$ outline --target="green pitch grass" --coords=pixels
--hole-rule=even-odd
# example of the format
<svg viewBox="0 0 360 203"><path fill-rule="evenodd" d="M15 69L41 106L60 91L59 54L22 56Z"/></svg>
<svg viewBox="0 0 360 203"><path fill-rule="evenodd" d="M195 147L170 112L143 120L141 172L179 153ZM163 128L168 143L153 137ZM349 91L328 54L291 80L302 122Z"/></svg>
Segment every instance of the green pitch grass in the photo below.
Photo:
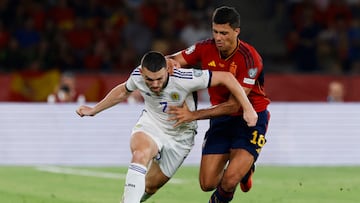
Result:
<svg viewBox="0 0 360 203"><path fill-rule="evenodd" d="M19 167L1 166L0 171L0 203L119 203L122 193L126 167L119 168L71 167ZM360 203L360 166L356 167L280 167L258 166L254 178L254 185L250 192L244 193L238 188L232 202L261 203ZM206 193L201 191L198 184L198 167L181 167L173 181L164 186L160 191L147 201L147 203L207 203L210 192Z"/></svg>

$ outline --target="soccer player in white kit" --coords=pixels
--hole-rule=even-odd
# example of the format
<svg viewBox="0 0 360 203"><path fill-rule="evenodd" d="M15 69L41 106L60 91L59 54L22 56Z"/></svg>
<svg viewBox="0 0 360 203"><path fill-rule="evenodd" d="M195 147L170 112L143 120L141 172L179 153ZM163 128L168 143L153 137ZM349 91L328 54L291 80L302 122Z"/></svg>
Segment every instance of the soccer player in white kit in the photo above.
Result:
<svg viewBox="0 0 360 203"><path fill-rule="evenodd" d="M76 112L81 116L93 116L102 111L126 100L132 91L139 90L144 98L145 106L138 121L132 131L130 145L132 156L130 164L127 173L122 203L136 203L143 202L152 195L170 179L181 165L194 145L194 137L196 134L197 125L195 121L174 127L175 121L170 121L169 116L166 112L169 105L174 106L179 106L186 105L191 110L196 110L196 98L194 94L197 90L204 89L212 86L223 85L228 88L242 106L244 110L244 118L248 123L249 126L255 126L257 119L257 115L249 101L244 91L231 73L215 71L191 69L175 69L171 76L168 72L165 56L158 52L151 51L145 54L141 61L141 65L134 70L127 81L115 87L107 94L105 98L98 103L93 107L83 105L78 108Z"/></svg>

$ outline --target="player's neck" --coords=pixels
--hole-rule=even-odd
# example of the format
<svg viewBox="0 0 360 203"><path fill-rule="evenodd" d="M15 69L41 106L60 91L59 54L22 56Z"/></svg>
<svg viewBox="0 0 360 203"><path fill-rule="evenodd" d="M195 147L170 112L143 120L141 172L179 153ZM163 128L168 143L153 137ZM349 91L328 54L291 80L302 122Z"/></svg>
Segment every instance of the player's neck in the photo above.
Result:
<svg viewBox="0 0 360 203"><path fill-rule="evenodd" d="M220 54L221 58L225 60L234 54L236 51L237 50L239 41L237 40L236 44L235 42L234 44L231 48L225 51L220 51Z"/></svg>

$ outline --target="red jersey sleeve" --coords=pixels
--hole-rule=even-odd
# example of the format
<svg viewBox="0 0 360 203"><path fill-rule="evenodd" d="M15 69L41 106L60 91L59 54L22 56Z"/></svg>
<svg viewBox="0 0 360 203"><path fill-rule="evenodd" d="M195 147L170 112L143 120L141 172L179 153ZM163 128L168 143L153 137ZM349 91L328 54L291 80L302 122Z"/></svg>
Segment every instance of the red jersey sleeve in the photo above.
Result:
<svg viewBox="0 0 360 203"><path fill-rule="evenodd" d="M258 53L254 48L242 42L241 42L238 49L238 52L240 52L243 59L237 61L240 68L236 70L235 76L240 83L243 87L252 88L256 83L263 70L263 65L261 56ZM231 71L231 66L230 68L230 73Z"/></svg>
<svg viewBox="0 0 360 203"><path fill-rule="evenodd" d="M203 61L204 55L205 54L209 44L210 44L212 40L208 39L210 40L207 40L201 41L191 46L186 49L184 49L181 53L183 57L188 64L190 66L199 65L200 62L200 65ZM201 67L204 69L207 69L203 67Z"/></svg>

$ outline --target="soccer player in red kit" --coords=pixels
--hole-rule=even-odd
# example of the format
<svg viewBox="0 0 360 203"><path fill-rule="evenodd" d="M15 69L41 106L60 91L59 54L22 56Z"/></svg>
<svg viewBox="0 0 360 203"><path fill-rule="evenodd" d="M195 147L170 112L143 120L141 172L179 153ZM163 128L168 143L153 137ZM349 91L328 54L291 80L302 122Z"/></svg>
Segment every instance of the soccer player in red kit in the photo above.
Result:
<svg viewBox="0 0 360 203"><path fill-rule="evenodd" d="M232 7L223 6L216 9L213 14L212 25L213 38L211 39L199 42L192 46L168 57L168 66L192 66L199 65L204 69L220 71L229 71L235 76L246 92L251 103L258 114L258 121L255 127L249 127L242 117L242 113L241 106L234 99L226 88L222 87L213 87L208 90L212 107L191 112L185 107L172 107L168 113L173 114L172 120L177 120L177 125L188 121L210 118L210 126L205 135L202 154L199 178L201 187L203 191L211 191L215 189L208 203L223 203L230 202L233 198L236 187L240 183L241 190L245 192L249 191L252 185L252 177L255 167L255 163L263 146L266 142L265 135L270 116L267 107L270 102L265 93L264 88L264 76L262 59L254 47L240 40L238 37L240 33L240 16L236 9Z"/></svg>

